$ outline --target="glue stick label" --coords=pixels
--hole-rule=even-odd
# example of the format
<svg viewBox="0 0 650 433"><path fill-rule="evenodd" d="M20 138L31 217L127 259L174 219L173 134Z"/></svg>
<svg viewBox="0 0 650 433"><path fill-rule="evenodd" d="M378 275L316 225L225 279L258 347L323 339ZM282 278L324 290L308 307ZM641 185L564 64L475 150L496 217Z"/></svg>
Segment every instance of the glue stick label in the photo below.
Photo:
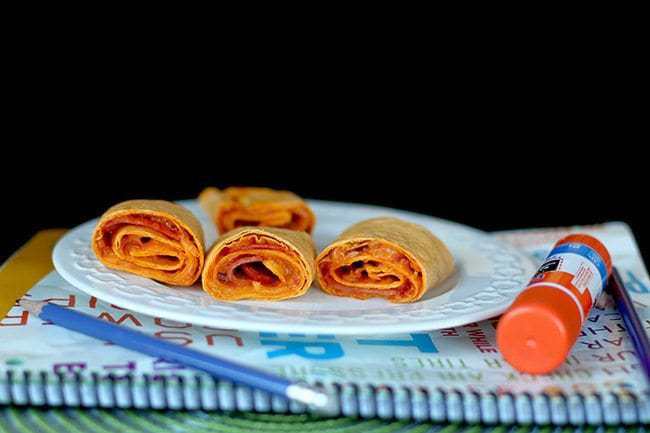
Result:
<svg viewBox="0 0 650 433"><path fill-rule="evenodd" d="M555 246L530 282L529 287L533 285L537 286L541 284L552 286L564 291L571 296L582 309L585 316L601 292L607 280L608 272L606 264L596 251L582 243L562 243Z"/></svg>

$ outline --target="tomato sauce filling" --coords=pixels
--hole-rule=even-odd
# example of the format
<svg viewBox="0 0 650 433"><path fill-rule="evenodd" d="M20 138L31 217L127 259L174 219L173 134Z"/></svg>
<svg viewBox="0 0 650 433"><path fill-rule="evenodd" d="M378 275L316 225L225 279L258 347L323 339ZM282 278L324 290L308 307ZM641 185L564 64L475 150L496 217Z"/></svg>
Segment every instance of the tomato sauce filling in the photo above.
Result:
<svg viewBox="0 0 650 433"><path fill-rule="evenodd" d="M190 239L189 233L174 222L168 219L154 215L142 214L129 214L116 217L106 222L101 228L101 237L98 242L99 248L104 251L112 251L111 255L121 256L122 260L126 260L145 267L150 263L152 267L157 268L163 272L177 272L177 268L181 263L181 258L174 254L183 243L183 238ZM113 245L114 237L122 228L129 226L133 226L146 228L162 235L172 241L179 242L178 248L167 246L162 248L160 244L152 248L159 253L150 254L146 252L150 243L159 243L153 238L143 235L135 235L123 236L120 241L120 252L112 250L117 247Z"/></svg>
<svg viewBox="0 0 650 433"><path fill-rule="evenodd" d="M262 226L284 228L292 230L312 232L313 224L312 219L308 211L301 207L295 207L291 208L254 209L238 208L224 210L222 214L218 217L218 223L221 232L232 230L232 229L245 226Z"/></svg>
<svg viewBox="0 0 650 433"><path fill-rule="evenodd" d="M130 214L121 216L112 219L103 226L102 231L104 239L109 241L109 245L113 234L122 227L126 225L132 225L150 228L174 240L180 240L182 235L182 229L173 222L165 218L153 215L141 214Z"/></svg>
<svg viewBox="0 0 650 433"><path fill-rule="evenodd" d="M257 235L248 235L223 248L217 259L215 268L216 278L220 283L234 288L248 286L254 282L266 287L274 287L283 284L300 284L300 276L294 270L295 264L292 259L298 260L294 252L284 245L270 238ZM288 252L291 257L286 257Z"/></svg>
<svg viewBox="0 0 650 433"><path fill-rule="evenodd" d="M234 275L234 278L245 279L258 282L266 286L276 285L280 281L277 275L276 275L263 264L263 261L256 257L252 257L253 261L231 268Z"/></svg>
<svg viewBox="0 0 650 433"><path fill-rule="evenodd" d="M379 241L362 241L335 248L319 263L319 268L327 286L340 295L365 298L370 297L397 298L407 297L422 280L422 275L407 256L389 245Z"/></svg>

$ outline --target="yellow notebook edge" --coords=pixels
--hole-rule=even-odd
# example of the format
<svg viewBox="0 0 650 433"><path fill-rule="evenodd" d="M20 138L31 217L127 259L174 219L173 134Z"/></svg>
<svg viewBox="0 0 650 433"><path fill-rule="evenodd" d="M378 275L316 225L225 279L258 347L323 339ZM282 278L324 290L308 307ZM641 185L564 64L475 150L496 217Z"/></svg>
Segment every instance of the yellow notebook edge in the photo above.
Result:
<svg viewBox="0 0 650 433"><path fill-rule="evenodd" d="M55 244L67 230L59 228L42 230L38 232L6 260L0 267L0 319L4 318L15 303L19 299L39 281L53 270L51 254Z"/></svg>

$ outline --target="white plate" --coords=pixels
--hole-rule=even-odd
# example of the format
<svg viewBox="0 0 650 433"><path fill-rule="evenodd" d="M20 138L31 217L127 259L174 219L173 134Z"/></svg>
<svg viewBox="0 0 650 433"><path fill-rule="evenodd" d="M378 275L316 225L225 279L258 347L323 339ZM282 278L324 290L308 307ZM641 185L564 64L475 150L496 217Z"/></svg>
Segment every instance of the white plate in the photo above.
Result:
<svg viewBox="0 0 650 433"><path fill-rule="evenodd" d="M302 297L279 302L242 301L234 302L218 302L201 290L200 285L189 288L167 286L149 279L106 268L97 260L90 246L90 239L96 220L85 223L67 233L56 246L53 253L54 265L59 274L78 289L109 303L152 316L199 325L240 330L294 333L363 334L385 334L439 329L467 324L500 314L509 306L535 270L529 259L517 250L478 230L448 221L414 213L365 205L310 200L310 205L318 218L313 238L319 251L336 238L339 233L352 224L372 217L384 215L394 216L424 225L447 244L456 260L457 270L444 284L452 285L453 289L438 297L426 296L413 304L392 304L379 298L363 301L327 295L315 286ZM206 236L206 245L211 245L216 237L215 229L195 201L182 201L182 205L188 207L201 220Z"/></svg>

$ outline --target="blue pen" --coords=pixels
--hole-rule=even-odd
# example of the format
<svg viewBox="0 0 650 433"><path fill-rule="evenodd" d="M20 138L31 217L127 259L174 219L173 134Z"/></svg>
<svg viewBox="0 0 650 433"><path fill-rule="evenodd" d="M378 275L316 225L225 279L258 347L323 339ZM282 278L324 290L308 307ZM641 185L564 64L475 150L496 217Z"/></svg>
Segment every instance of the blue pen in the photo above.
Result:
<svg viewBox="0 0 650 433"><path fill-rule="evenodd" d="M648 380L650 381L650 343L641 321L634 307L633 302L623 283L618 270L614 267L611 274L608 286L608 290L614 299L618 310L622 317L629 335L632 340L640 362Z"/></svg>
<svg viewBox="0 0 650 433"><path fill-rule="evenodd" d="M44 320L48 320L57 325L95 338L111 342L125 348L184 365L207 373L211 375L292 399L321 408L327 406L328 398L323 392L302 384L253 368L162 340L131 329L119 326L64 307L44 302L21 300L20 305L28 311Z"/></svg>

